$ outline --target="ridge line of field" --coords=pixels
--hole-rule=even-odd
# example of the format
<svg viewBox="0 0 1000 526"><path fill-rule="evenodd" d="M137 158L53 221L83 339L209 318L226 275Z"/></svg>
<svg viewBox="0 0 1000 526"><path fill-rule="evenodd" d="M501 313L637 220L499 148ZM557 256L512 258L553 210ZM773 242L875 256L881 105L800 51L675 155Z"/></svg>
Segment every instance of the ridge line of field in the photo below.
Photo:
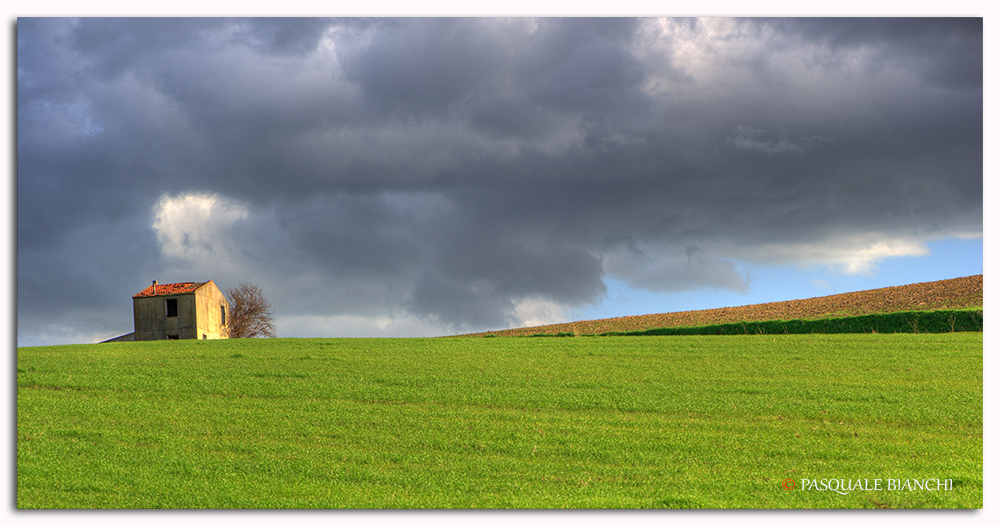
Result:
<svg viewBox="0 0 1000 526"><path fill-rule="evenodd" d="M519 328L462 335L469 337L500 336L520 336L567 333L575 335L597 335L607 333L627 333L661 328L712 326L744 322L762 322L784 320L812 320L905 312L976 309L983 309L983 274L965 277L860 291L806 299L702 310L630 316Z"/></svg>
<svg viewBox="0 0 1000 526"><path fill-rule="evenodd" d="M856 316L836 317L808 320L778 320L754 321L691 327L665 327L636 331L602 333L596 336L653 336L676 335L762 335L793 334L866 334L983 332L983 310L974 308L960 310L948 309L925 311L903 311ZM554 336L576 336L570 333L559 333ZM546 333L537 333L529 336L551 336Z"/></svg>

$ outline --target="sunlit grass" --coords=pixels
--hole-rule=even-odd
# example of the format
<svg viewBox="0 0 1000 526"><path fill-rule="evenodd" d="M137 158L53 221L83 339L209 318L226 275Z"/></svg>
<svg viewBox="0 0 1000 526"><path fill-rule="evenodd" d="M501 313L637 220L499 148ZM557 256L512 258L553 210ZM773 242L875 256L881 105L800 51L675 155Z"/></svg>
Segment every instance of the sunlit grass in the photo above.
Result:
<svg viewBox="0 0 1000 526"><path fill-rule="evenodd" d="M145 342L18 349L17 502L21 508L657 508L741 508L982 507L982 333L939 334L449 339L314 339ZM848 495L780 488L785 478L935 478L955 480L949 492L853 492Z"/></svg>

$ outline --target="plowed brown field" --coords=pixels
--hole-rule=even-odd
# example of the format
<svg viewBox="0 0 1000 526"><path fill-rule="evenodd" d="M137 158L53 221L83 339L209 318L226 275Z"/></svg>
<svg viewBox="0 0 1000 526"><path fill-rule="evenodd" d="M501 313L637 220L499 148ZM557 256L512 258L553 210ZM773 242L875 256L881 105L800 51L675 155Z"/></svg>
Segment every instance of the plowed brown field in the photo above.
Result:
<svg viewBox="0 0 1000 526"><path fill-rule="evenodd" d="M695 311L620 317L505 330L473 334L467 336L521 336L544 333L598 334L607 332L634 331L665 327L698 326L751 321L813 319L906 311L983 307L983 275L877 289L806 299Z"/></svg>

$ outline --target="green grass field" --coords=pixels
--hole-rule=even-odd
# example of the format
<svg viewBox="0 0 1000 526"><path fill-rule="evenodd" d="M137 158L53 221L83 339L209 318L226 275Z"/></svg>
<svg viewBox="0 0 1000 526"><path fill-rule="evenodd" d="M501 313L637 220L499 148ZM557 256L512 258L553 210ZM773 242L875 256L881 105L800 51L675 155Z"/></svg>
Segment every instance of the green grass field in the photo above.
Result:
<svg viewBox="0 0 1000 526"><path fill-rule="evenodd" d="M981 508L983 504L983 337L982 333L559 338L302 339L145 342L26 348L17 350L17 507L22 508ZM881 480L881 490L837 493L802 488L803 479ZM949 479L950 490L887 490L888 479ZM794 490L782 489L785 479L797 481Z"/></svg>

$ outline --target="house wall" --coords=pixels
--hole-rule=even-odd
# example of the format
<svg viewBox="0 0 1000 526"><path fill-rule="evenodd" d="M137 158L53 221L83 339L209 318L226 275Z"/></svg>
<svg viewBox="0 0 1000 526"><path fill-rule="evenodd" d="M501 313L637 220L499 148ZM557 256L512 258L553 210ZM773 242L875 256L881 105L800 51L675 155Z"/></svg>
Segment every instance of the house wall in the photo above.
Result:
<svg viewBox="0 0 1000 526"><path fill-rule="evenodd" d="M223 324L221 308L225 307L227 319L230 315L230 310L228 302L220 290L210 281L198 289L195 294L198 325L198 332L194 337L201 339L213 339L228 338L227 328Z"/></svg>
<svg viewBox="0 0 1000 526"><path fill-rule="evenodd" d="M182 339L198 338L195 293L138 298L133 299L134 311L134 325L136 341L160 340L174 337ZM177 299L177 316L167 318L166 313L166 299Z"/></svg>

